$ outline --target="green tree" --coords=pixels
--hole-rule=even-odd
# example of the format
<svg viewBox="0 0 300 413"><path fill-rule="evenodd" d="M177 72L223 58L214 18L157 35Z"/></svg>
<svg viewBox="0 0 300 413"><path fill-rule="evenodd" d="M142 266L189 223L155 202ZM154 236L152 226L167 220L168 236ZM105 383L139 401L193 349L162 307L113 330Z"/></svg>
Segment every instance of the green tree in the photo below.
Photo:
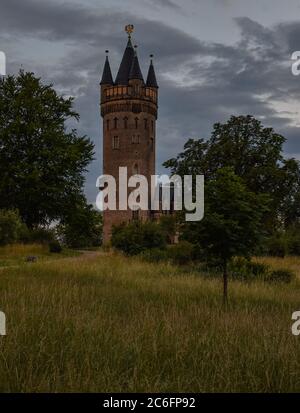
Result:
<svg viewBox="0 0 300 413"><path fill-rule="evenodd" d="M16 242L18 239L20 232L22 228L22 223L18 211L14 210L0 210L0 245L4 245Z"/></svg>
<svg viewBox="0 0 300 413"><path fill-rule="evenodd" d="M102 240L102 214L98 211L94 209L92 205L87 204L83 197L81 202L74 205L61 225L58 226L57 230L59 235L67 246L73 248L84 248L101 246Z"/></svg>
<svg viewBox="0 0 300 413"><path fill-rule="evenodd" d="M166 244L165 235L162 231L158 223L154 222L145 222L135 221L127 224L123 224L118 226L113 227L111 242L113 247L122 251L128 255L136 255L148 249L159 248L164 248Z"/></svg>
<svg viewBox="0 0 300 413"><path fill-rule="evenodd" d="M93 145L89 139L84 136L78 136L76 129L67 130L67 123L78 120L80 116L73 110L73 99L59 96L51 85L43 85L40 79L35 77L33 73L26 73L22 71L17 76L8 76L0 81L0 208L14 208L18 209L23 220L30 228L40 225L45 225L52 221L61 219L82 195L82 188L84 181L84 173L89 163L93 158Z"/></svg>
<svg viewBox="0 0 300 413"><path fill-rule="evenodd" d="M249 190L253 192L269 194L272 200L272 207L264 220L266 228L272 233L280 225L289 225L300 218L300 171L299 162L294 159L284 159L282 149L285 138L270 128L263 127L260 121L251 116L232 116L225 124L215 123L211 136L207 141L190 139L184 146L184 151L176 157L165 162L164 166L171 169L171 172L181 175L188 174L204 174L206 181L213 180L221 167L232 167L235 174L242 178Z"/></svg>
<svg viewBox="0 0 300 413"><path fill-rule="evenodd" d="M221 265L223 272L223 291L224 303L227 303L228 292L228 263L235 256L245 257L248 258L262 242L264 238L264 231L262 223L263 216L268 210L269 198L263 194L256 194L248 189L241 178L236 175L232 168L227 167L219 169L216 173L215 179L208 182L205 189L205 212L204 219L199 222L187 223L186 226L184 236L187 240L199 245L206 257L211 257Z"/></svg>

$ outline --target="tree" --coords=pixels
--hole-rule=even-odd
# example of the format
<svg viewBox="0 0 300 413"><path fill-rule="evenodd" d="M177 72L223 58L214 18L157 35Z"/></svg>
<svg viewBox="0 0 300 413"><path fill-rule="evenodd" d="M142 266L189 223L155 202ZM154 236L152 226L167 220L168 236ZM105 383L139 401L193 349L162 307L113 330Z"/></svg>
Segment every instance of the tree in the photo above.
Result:
<svg viewBox="0 0 300 413"><path fill-rule="evenodd" d="M4 245L16 242L18 238L20 232L22 228L22 223L18 211L14 210L0 210L0 245Z"/></svg>
<svg viewBox="0 0 300 413"><path fill-rule="evenodd" d="M102 214L94 209L92 205L87 204L84 198L82 198L81 202L76 204L64 220L62 224L58 226L57 232L67 246L73 248L84 248L100 246L102 241Z"/></svg>
<svg viewBox="0 0 300 413"><path fill-rule="evenodd" d="M86 167L93 158L93 145L87 137L78 135L76 129L67 130L67 123L79 119L79 115L73 110L73 99L59 96L51 85L43 85L40 79L35 77L33 73L26 73L21 70L18 76L8 76L0 81L0 208L14 208L18 209L23 220L30 228L40 225L48 224L52 221L61 219L82 195L82 189Z"/></svg>
<svg viewBox="0 0 300 413"><path fill-rule="evenodd" d="M215 179L208 182L205 189L205 212L204 219L199 222L187 223L186 225L184 237L188 240L199 245L206 256L214 258L221 266L223 271L223 295L225 305L228 299L228 272L227 270L229 261L235 256L250 257L254 250L262 243L264 236L264 231L262 223L263 216L268 210L269 197L263 194L256 194L250 191L244 183L242 179L235 174L232 168L226 167L220 169L216 172Z"/></svg>
<svg viewBox="0 0 300 413"><path fill-rule="evenodd" d="M184 146L184 151L176 157L165 162L164 166L171 169L171 172L181 175L188 174L204 174L206 181L213 180L220 168L231 167L236 175L242 178L249 190L253 192L269 194L272 200L272 207L265 219L265 227L272 233L278 226L287 225L298 220L300 216L299 202L300 198L300 171L299 162L294 159L284 159L282 149L285 138L270 128L265 128L258 120L251 116L232 116L225 124L215 123L211 136L207 141L190 139Z"/></svg>
<svg viewBox="0 0 300 413"><path fill-rule="evenodd" d="M113 247L122 251L127 255L136 255L148 249L157 248L163 248L166 246L165 235L162 231L158 223L154 222L145 222L136 221L125 224L122 224L118 226L113 227L111 242Z"/></svg>

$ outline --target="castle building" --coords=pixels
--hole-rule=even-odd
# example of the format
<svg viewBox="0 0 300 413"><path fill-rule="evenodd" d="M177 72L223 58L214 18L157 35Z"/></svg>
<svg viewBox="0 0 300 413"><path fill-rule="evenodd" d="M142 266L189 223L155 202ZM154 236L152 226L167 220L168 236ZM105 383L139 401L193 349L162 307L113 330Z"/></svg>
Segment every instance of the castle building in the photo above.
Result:
<svg viewBox="0 0 300 413"><path fill-rule="evenodd" d="M143 175L150 181L155 172L156 123L158 108L158 89L153 62L151 58L146 82L141 71L137 53L137 47L132 44L131 34L134 26L128 25L125 29L128 35L128 40L118 72L114 81L113 78L107 53L100 86L101 90L101 115L103 119L103 173L114 176L117 184L117 192L116 197L118 206L119 167L127 167L128 179L132 175L139 174ZM103 212L103 241L108 242L111 236L112 226L136 219L145 220L150 218L152 212L139 210L133 211L128 209L115 211L107 210Z"/></svg>

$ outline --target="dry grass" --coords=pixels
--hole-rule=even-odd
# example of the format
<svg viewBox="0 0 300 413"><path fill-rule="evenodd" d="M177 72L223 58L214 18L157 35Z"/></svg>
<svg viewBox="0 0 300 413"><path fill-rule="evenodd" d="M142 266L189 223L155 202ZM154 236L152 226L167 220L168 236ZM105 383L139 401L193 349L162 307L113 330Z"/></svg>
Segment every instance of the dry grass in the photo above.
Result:
<svg viewBox="0 0 300 413"><path fill-rule="evenodd" d="M38 264L3 270L0 276L1 310L7 314L7 337L0 337L0 391L5 392L64 392L77 391L100 392L170 392L178 391L215 392L252 391L267 392L300 391L300 338L291 334L291 313L299 309L300 284L296 282L290 285L243 284L239 282L230 282L230 306L226 312L221 307L221 282L216 279L205 279L197 274L182 274L180 270L168 264L149 264L115 255L97 255L67 260Z"/></svg>
<svg viewBox="0 0 300 413"><path fill-rule="evenodd" d="M37 255L44 254L48 252L48 247L47 245L35 244L11 244L13 245L9 245L1 247L0 248L0 257L3 258L20 257L28 255Z"/></svg>
<svg viewBox="0 0 300 413"><path fill-rule="evenodd" d="M1 246L0 249L0 270L4 267L10 266L21 265L26 261L26 257L31 256L36 257L39 261L56 259L72 256L81 255L79 253L71 250L63 250L63 252L58 254L52 253L49 252L49 248L47 244L44 245L40 244L11 244L13 245Z"/></svg>
<svg viewBox="0 0 300 413"><path fill-rule="evenodd" d="M299 281L300 281L300 257L298 256L288 256L284 258L274 257L261 257L255 258L256 261L263 262L271 266L275 270L284 268L292 270L296 275Z"/></svg>

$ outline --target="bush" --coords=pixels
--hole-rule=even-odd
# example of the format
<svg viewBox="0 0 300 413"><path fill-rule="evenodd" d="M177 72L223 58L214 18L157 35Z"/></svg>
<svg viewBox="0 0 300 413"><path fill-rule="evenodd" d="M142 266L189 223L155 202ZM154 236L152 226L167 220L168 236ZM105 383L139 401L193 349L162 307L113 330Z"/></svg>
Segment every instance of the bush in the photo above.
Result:
<svg viewBox="0 0 300 413"><path fill-rule="evenodd" d="M181 241L177 244L173 245L168 248L168 255L175 264L184 265L184 264L188 264L193 258L194 248L193 244L192 244L187 241Z"/></svg>
<svg viewBox="0 0 300 413"><path fill-rule="evenodd" d="M53 241L55 241L55 236L54 231L49 229L43 228L39 227L41 228L31 229L27 229L27 231L24 227L21 232L20 238L20 242L21 241L25 243L31 243L48 244Z"/></svg>
<svg viewBox="0 0 300 413"><path fill-rule="evenodd" d="M272 256L284 258L287 253L287 243L286 239L282 236L274 236L267 241L267 253Z"/></svg>
<svg viewBox="0 0 300 413"><path fill-rule="evenodd" d="M154 248L143 251L140 255L142 257L141 258L149 262L153 262L155 263L168 260L168 254L166 249Z"/></svg>
<svg viewBox="0 0 300 413"><path fill-rule="evenodd" d="M62 247L59 242L60 241L54 240L49 243L49 252L52 253L61 253L62 251Z"/></svg>
<svg viewBox="0 0 300 413"><path fill-rule="evenodd" d="M57 229L60 237L63 239L65 245L71 248L82 248L99 247L102 242L102 214L94 209L92 205L84 203L75 206L71 214L67 218L63 224L59 225Z"/></svg>
<svg viewBox="0 0 300 413"><path fill-rule="evenodd" d="M290 283L295 277L295 276L294 272L288 269L280 269L270 272L269 274L264 281L271 282Z"/></svg>
<svg viewBox="0 0 300 413"><path fill-rule="evenodd" d="M288 239L288 252L290 255L294 255L299 256L300 254L300 237L296 235L293 236L289 238Z"/></svg>
<svg viewBox="0 0 300 413"><path fill-rule="evenodd" d="M235 257L231 262L229 266L229 271L233 278L245 280L264 279L267 277L270 271L270 267L266 264L262 263L254 262L241 257Z"/></svg>
<svg viewBox="0 0 300 413"><path fill-rule="evenodd" d="M22 223L18 211L14 210L0 210L0 245L6 245L17 241L19 236L19 232L22 226Z"/></svg>
<svg viewBox="0 0 300 413"><path fill-rule="evenodd" d="M127 255L136 255L148 249L155 248L165 248L165 244L166 245L163 233L162 233L158 224L153 222L147 222L143 223L139 221L135 222L131 222L131 223L113 227L112 234L111 242L112 246L119 250L123 251Z"/></svg>

